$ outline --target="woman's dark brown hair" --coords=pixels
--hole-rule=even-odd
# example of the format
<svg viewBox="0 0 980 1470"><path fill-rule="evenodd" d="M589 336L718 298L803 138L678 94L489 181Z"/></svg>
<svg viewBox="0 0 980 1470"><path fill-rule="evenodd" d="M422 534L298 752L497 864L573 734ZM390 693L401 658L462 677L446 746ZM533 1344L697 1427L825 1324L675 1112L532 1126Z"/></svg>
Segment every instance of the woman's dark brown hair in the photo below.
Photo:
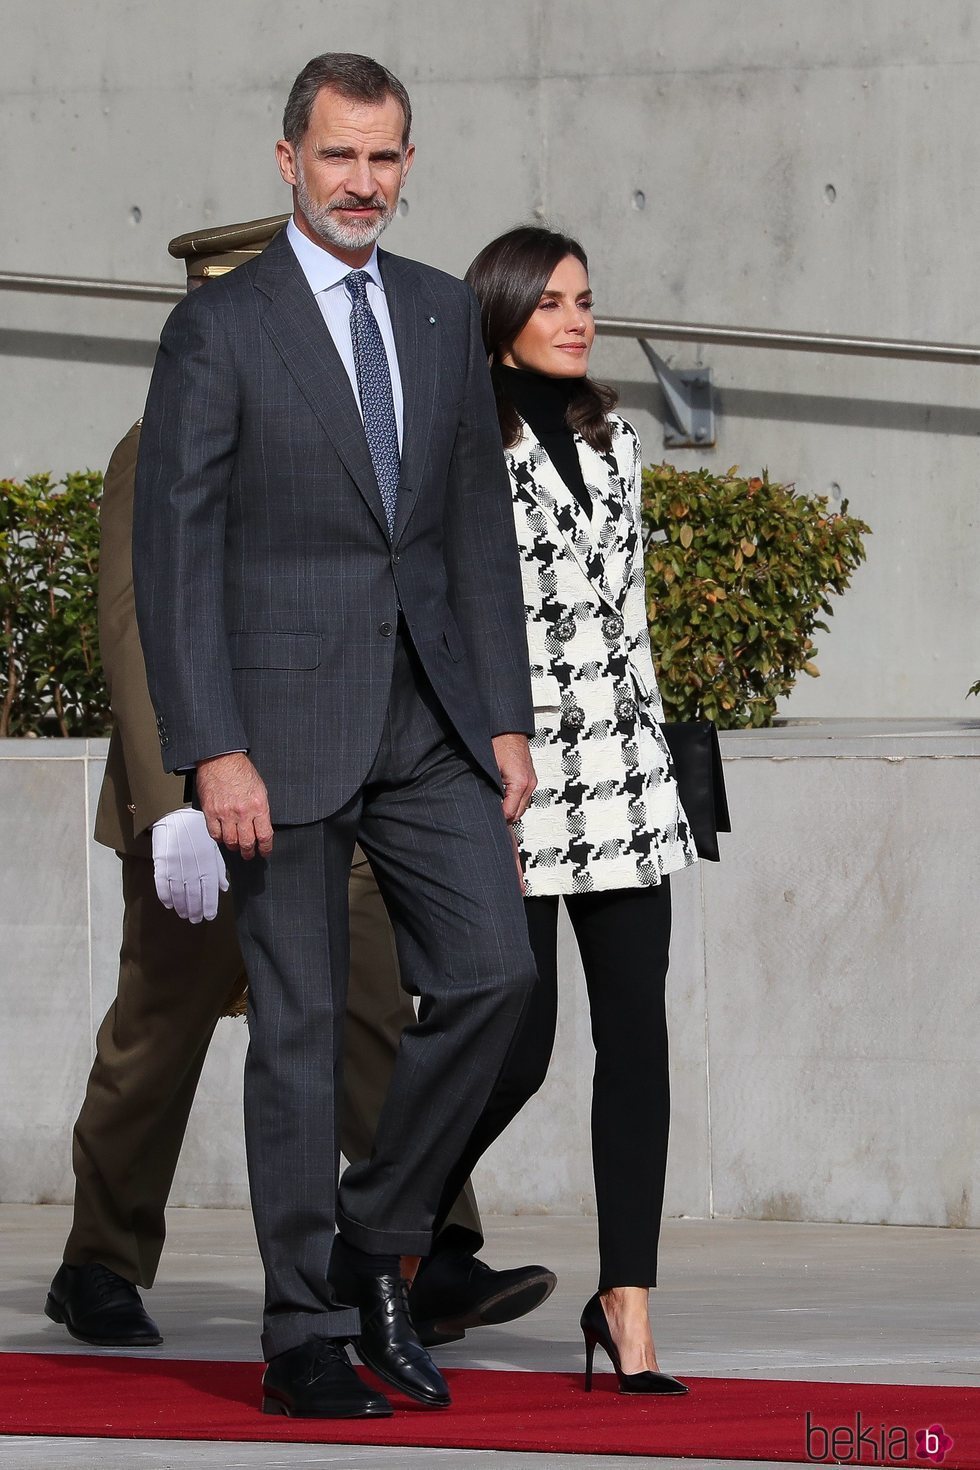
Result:
<svg viewBox="0 0 980 1470"><path fill-rule="evenodd" d="M510 347L536 309L555 269L567 256L574 256L588 271L588 261L582 246L569 236L537 226L523 226L510 230L489 243L472 262L465 277L480 302L482 333L492 368ZM614 389L586 377L574 380L577 387L570 400L566 417L569 426L594 448L608 451L612 442L607 417L618 399ZM521 420L501 381L501 375L492 371L502 438L506 448L516 443L521 433Z"/></svg>

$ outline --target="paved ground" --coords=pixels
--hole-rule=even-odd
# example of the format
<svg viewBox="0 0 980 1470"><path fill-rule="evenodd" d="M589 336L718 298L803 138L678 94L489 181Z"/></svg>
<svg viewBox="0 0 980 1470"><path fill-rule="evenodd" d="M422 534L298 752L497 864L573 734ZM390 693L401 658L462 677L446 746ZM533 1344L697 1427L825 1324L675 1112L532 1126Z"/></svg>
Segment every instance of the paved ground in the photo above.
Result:
<svg viewBox="0 0 980 1470"><path fill-rule="evenodd" d="M666 1222L662 1254L662 1283L654 1297L654 1327L661 1365L678 1374L980 1385L977 1303L980 1298L980 1243L975 1232L913 1228L687 1220ZM537 1455L462 1451L0 1438L0 1463L16 1470L155 1470L202 1465L228 1470L232 1467L348 1467L371 1470L591 1470L638 1465L691 1470L692 1460ZM167 1338L162 1352L171 1357L254 1358L261 1298L258 1264L249 1217L236 1211L172 1211L169 1250L148 1304ZM583 1362L577 1315L595 1285L594 1223L590 1220L523 1217L490 1220L485 1258L495 1265L543 1262L559 1271L559 1288L542 1309L518 1324L471 1333L465 1341L439 1350L444 1365L564 1370ZM69 1212L61 1207L4 1206L0 1208L0 1351L86 1351L40 1314L46 1287L60 1257ZM706 1467L729 1463L750 1470L753 1462L698 1462Z"/></svg>

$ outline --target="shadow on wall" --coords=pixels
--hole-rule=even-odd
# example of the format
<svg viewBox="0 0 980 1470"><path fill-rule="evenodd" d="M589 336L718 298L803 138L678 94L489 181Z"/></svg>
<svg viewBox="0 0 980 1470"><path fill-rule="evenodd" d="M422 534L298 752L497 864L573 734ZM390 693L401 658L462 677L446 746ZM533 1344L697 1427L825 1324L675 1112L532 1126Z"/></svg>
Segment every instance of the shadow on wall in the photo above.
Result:
<svg viewBox="0 0 980 1470"><path fill-rule="evenodd" d="M158 345L157 341L12 329L0 329L0 356L50 360L77 363L92 363L152 369Z"/></svg>
<svg viewBox="0 0 980 1470"><path fill-rule="evenodd" d="M791 394L771 391L729 388L716 391L716 408L721 417L822 424L850 427L930 433L948 436L980 437L980 408L826 395ZM648 381L614 379L613 383L619 392L621 409L652 412L663 421L666 412L660 390Z"/></svg>

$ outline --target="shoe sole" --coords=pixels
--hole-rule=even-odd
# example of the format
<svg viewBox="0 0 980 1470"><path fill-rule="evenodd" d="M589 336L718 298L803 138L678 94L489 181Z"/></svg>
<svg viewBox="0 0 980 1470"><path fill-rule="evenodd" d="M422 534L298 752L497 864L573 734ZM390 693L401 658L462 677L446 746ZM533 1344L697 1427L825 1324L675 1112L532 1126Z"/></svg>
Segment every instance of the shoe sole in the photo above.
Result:
<svg viewBox="0 0 980 1470"><path fill-rule="evenodd" d="M470 1312L456 1316L432 1319L416 1324L416 1331L422 1341L432 1345L458 1340L470 1329L481 1326L499 1325L519 1318L538 1308L553 1292L557 1283L557 1276L551 1272L543 1272L538 1276L524 1281L486 1299Z"/></svg>
<svg viewBox="0 0 980 1470"><path fill-rule="evenodd" d="M345 1412L298 1413L293 1407L278 1399L264 1396L262 1400L261 1411L266 1414L279 1415L292 1418L325 1419L343 1419L392 1417L394 1410L390 1405L383 1407L367 1407L360 1410Z"/></svg>
<svg viewBox="0 0 980 1470"><path fill-rule="evenodd" d="M654 1390L638 1390L621 1387L617 1391L624 1396L646 1397L665 1396L684 1396L690 1391L686 1386L674 1389Z"/></svg>
<svg viewBox="0 0 980 1470"><path fill-rule="evenodd" d="M71 1338L88 1345L111 1347L149 1347L162 1345L163 1340L161 1335L150 1337L109 1337L84 1334L76 1328L63 1308L49 1293L44 1308L45 1315L51 1320L65 1326Z"/></svg>
<svg viewBox="0 0 980 1470"><path fill-rule="evenodd" d="M361 1350L356 1338L351 1343L360 1362L392 1389L425 1407L435 1409L449 1407L452 1399L448 1394L444 1399L437 1399L415 1392L371 1361Z"/></svg>

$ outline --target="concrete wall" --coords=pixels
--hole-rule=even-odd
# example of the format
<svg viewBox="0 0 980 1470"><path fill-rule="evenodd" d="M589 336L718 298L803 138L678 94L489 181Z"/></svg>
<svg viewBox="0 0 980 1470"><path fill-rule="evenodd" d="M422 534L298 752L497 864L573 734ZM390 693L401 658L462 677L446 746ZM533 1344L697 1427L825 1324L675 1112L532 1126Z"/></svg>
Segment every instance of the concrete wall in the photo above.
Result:
<svg viewBox="0 0 980 1470"><path fill-rule="evenodd" d="M546 216L579 233L590 249L599 310L612 314L964 341L980 341L975 242L980 234L980 10L972 0L936 1L685 0L412 0L294 0L152 6L132 1L0 0L2 269L179 282L167 239L200 224L261 216L289 207L271 153L290 80L311 54L330 48L374 52L405 79L416 102L418 161L388 245L460 273L485 240L520 219ZM965 689L980 674L977 500L978 370L706 348L724 413L716 450L672 452L678 464L769 470L807 491L845 496L874 529L869 559L820 643L821 680L805 680L786 706L793 716L963 715ZM164 308L0 294L0 340L5 386L0 412L0 475L104 465L115 441L140 412ZM636 345L603 342L595 369L618 382L651 461L662 457L658 394ZM694 365L698 350L664 348L678 366Z"/></svg>
<svg viewBox="0 0 980 1470"><path fill-rule="evenodd" d="M980 725L829 726L723 736L735 834L725 840L722 864L701 866L674 880L674 936L669 984L674 1104L667 1208L670 1214L980 1226L980 1201L973 1190L980 1160L976 1070L980 1031L975 995L980 916L975 893L980 851L976 796L980 774ZM69 1135L85 1086L97 1025L114 992L120 917L118 861L86 837L104 760L103 741L0 741L0 1117L0 1201L49 1202L70 1199ZM549 1082L482 1163L477 1181L484 1208L497 1212L592 1213L588 1119L592 1053L584 985L569 932L562 938L560 1032ZM209 1056L174 1189L173 1203L240 1206L247 1201L241 1126L241 1065L247 1037L243 1022L223 1021Z"/></svg>

